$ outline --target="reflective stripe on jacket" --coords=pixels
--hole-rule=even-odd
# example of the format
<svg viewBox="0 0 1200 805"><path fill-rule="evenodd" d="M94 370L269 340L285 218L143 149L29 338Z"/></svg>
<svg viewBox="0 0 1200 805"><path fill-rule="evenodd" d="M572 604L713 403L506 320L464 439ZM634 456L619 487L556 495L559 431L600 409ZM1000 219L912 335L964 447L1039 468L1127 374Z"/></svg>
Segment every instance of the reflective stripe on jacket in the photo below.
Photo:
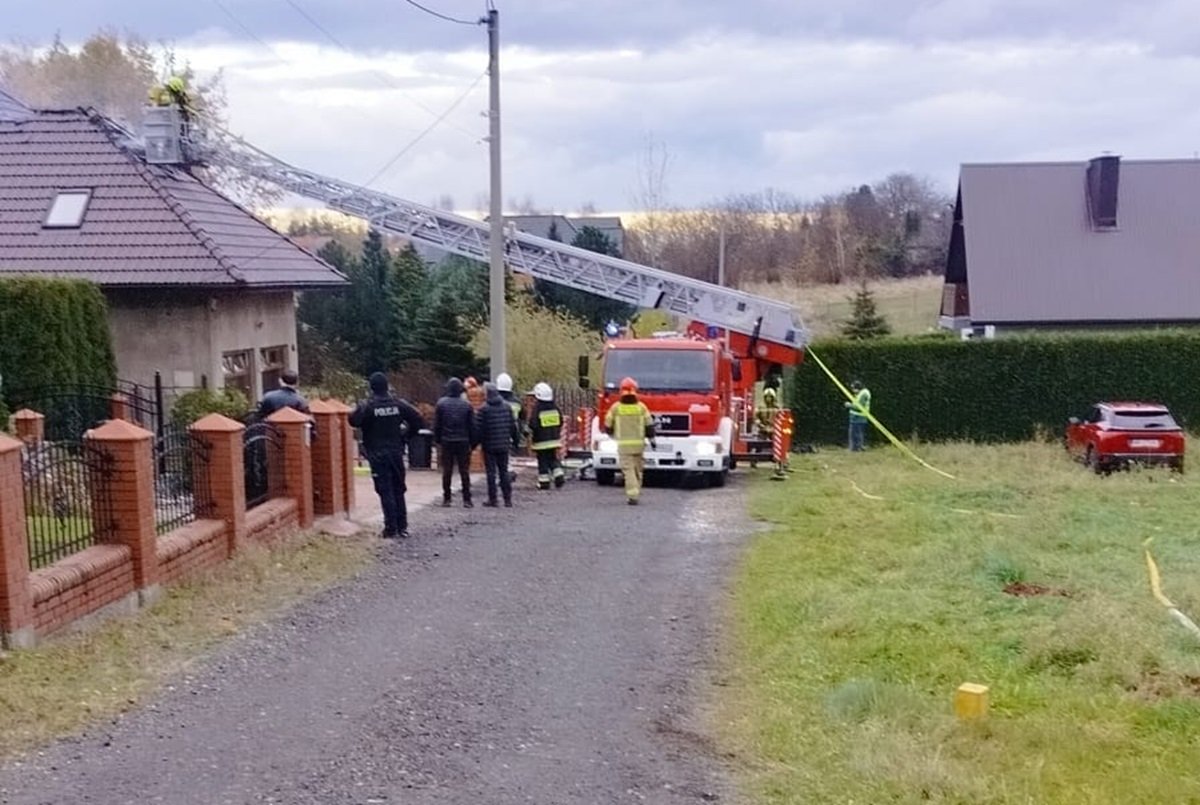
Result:
<svg viewBox="0 0 1200 805"><path fill-rule="evenodd" d="M609 409L606 419L606 426L617 442L619 452L636 454L643 452L648 430L653 427L653 419L647 407L641 401L632 403L617 403Z"/></svg>
<svg viewBox="0 0 1200 805"><path fill-rule="evenodd" d="M870 411L871 401L871 394L868 388L863 388L857 393L854 405L850 410L850 422L866 422L867 418L864 414Z"/></svg>

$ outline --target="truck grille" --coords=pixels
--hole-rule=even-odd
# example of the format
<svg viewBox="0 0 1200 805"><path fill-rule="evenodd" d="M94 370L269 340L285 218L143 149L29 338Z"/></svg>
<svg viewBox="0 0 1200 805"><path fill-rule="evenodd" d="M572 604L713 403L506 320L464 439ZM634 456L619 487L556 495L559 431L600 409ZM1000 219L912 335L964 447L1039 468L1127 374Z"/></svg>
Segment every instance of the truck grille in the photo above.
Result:
<svg viewBox="0 0 1200 805"><path fill-rule="evenodd" d="M683 413L671 414L664 414L652 413L657 433L664 436L675 435L689 435L691 429L690 414Z"/></svg>

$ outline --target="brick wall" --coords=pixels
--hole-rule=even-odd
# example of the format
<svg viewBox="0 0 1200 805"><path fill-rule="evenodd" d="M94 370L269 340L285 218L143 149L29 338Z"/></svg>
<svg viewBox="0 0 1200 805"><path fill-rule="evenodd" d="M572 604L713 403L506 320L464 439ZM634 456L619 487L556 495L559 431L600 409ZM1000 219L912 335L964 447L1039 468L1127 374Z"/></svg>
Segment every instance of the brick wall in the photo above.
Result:
<svg viewBox="0 0 1200 805"><path fill-rule="evenodd" d="M76 553L48 567L32 572L31 588L34 611L34 629L38 635L48 635L85 616L125 601L128 608L136 608L133 560L129 547L122 545L97 545Z"/></svg>
<svg viewBox="0 0 1200 805"><path fill-rule="evenodd" d="M247 512L245 502L241 424L217 415L207 416L190 427L195 438L206 445L206 460L197 459L197 470L207 475L208 501L198 501L206 516L163 535L156 534L152 434L129 422L115 419L85 434L87 443L110 458L112 471L93 481L92 495L110 495L113 523L95 523L100 542L39 570L30 573L21 467L21 442L0 433L0 637L6 647L25 647L93 613L133 610L153 602L160 587L224 562L247 540L268 542L313 524L315 498L322 514L346 512L349 506L347 487L352 488L352 466L347 459L350 430L344 405L320 406L322 435L330 440L313 452L307 418L287 408L272 420L280 432L287 491ZM37 412L25 413L26 439L36 440Z"/></svg>
<svg viewBox="0 0 1200 805"><path fill-rule="evenodd" d="M159 566L159 576L163 583L171 583L193 573L218 565L228 558L228 540L226 523L220 520L198 520L174 530L158 538L157 545L157 559Z"/></svg>

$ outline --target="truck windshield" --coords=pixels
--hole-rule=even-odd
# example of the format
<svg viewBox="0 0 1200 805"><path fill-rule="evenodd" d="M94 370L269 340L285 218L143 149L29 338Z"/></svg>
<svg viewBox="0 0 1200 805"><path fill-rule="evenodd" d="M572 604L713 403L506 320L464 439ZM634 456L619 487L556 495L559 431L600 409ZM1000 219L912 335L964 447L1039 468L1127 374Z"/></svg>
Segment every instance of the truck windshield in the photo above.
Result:
<svg viewBox="0 0 1200 805"><path fill-rule="evenodd" d="M707 392L713 390L715 374L715 354L708 350L648 349L611 349L606 354L604 372L604 387L610 390L618 389L621 379L631 377L637 382L640 390L649 391L688 391Z"/></svg>

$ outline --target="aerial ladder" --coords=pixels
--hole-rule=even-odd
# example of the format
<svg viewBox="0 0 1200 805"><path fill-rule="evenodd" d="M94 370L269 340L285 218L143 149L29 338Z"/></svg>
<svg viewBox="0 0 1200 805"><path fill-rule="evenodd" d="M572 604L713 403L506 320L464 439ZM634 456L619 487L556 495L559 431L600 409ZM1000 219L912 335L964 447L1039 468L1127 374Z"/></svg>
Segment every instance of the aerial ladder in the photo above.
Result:
<svg viewBox="0 0 1200 805"><path fill-rule="evenodd" d="M504 231L506 265L515 272L638 307L664 310L687 319L691 336L719 340L735 358L738 393L743 399L743 417L748 419L753 408L752 385L776 367L797 365L809 336L799 311L786 303L542 238L508 227ZM231 134L216 145L199 137L180 143L183 132L173 107L150 107L140 144L150 163L178 163L185 149L193 162L236 171L367 221L371 226L419 244L486 263L489 258L490 223L456 215L293 166Z"/></svg>
<svg viewBox="0 0 1200 805"><path fill-rule="evenodd" d="M742 335L756 342L794 351L802 349L808 337L798 310L784 303L528 234L509 226L505 232L506 266L516 272L642 308L661 309L707 326ZM238 139L228 146L201 150L203 163L232 169L307 198L323 202L329 208L363 219L374 227L414 242L487 263L491 224L435 209L290 165Z"/></svg>

